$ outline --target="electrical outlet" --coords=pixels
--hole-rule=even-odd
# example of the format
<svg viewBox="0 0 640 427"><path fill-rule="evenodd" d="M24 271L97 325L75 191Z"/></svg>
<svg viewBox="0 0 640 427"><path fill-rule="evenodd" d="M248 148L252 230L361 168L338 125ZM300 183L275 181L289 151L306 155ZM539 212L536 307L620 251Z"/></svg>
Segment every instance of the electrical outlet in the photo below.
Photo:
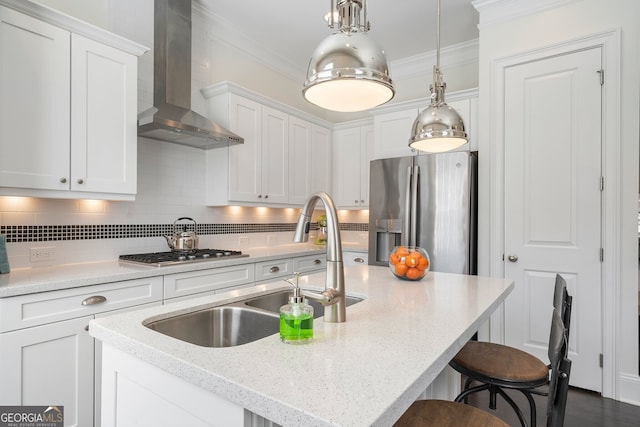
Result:
<svg viewBox="0 0 640 427"><path fill-rule="evenodd" d="M249 237L245 235L241 235L240 237L239 235L239 245L242 246L248 246L249 242Z"/></svg>
<svg viewBox="0 0 640 427"><path fill-rule="evenodd" d="M37 248L30 248L30 261L35 262L50 261L55 259L55 247L39 247Z"/></svg>

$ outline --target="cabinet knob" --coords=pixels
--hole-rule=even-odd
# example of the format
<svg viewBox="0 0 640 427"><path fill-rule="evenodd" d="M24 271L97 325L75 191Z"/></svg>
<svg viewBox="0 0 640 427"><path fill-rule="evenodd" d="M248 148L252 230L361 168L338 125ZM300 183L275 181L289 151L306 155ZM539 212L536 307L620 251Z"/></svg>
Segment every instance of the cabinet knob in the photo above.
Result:
<svg viewBox="0 0 640 427"><path fill-rule="evenodd" d="M359 263L363 263L366 261L361 257L356 257L355 259L354 257L354 262Z"/></svg>
<svg viewBox="0 0 640 427"><path fill-rule="evenodd" d="M65 177L61 177L59 181L62 183L66 183L67 182L67 178Z"/></svg>
<svg viewBox="0 0 640 427"><path fill-rule="evenodd" d="M506 258L511 262L517 262L518 260L518 256L516 255L510 255Z"/></svg>
<svg viewBox="0 0 640 427"><path fill-rule="evenodd" d="M259 200L261 197L262 199L262 195L258 195Z"/></svg>
<svg viewBox="0 0 640 427"><path fill-rule="evenodd" d="M269 271L272 273L275 273L280 271L280 268L278 266L275 266L271 267Z"/></svg>
<svg viewBox="0 0 640 427"><path fill-rule="evenodd" d="M265 199L268 199L268 195L265 195Z"/></svg>
<svg viewBox="0 0 640 427"><path fill-rule="evenodd" d="M319 259L316 259L312 262L316 265L318 265L322 263L323 262Z"/></svg>
<svg viewBox="0 0 640 427"><path fill-rule="evenodd" d="M103 296L99 295L95 295L87 298L82 301L81 305L85 306L98 304L103 303L107 301L107 298Z"/></svg>
<svg viewBox="0 0 640 427"><path fill-rule="evenodd" d="M354 203L357 204L360 202L356 199L355 201L354 199Z"/></svg>
<svg viewBox="0 0 640 427"><path fill-rule="evenodd" d="M77 179L77 183L79 184L83 184L84 182L85 181L81 178L79 179Z"/></svg>
<svg viewBox="0 0 640 427"><path fill-rule="evenodd" d="M366 202L364 200L360 200L360 203L364 204Z"/></svg>

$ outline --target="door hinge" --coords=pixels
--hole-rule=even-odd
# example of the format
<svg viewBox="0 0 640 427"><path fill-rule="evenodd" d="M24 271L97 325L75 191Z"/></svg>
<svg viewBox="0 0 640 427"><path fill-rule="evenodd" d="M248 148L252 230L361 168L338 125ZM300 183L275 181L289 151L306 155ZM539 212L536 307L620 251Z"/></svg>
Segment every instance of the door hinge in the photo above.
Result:
<svg viewBox="0 0 640 427"><path fill-rule="evenodd" d="M599 254L600 258L600 262L603 262L604 260L604 249L602 248L600 248L599 252L600 252Z"/></svg>
<svg viewBox="0 0 640 427"><path fill-rule="evenodd" d="M602 175L600 178L600 191L604 191L604 185L605 185L604 181L604 177Z"/></svg>
<svg viewBox="0 0 640 427"><path fill-rule="evenodd" d="M601 352L599 355L599 365L602 369L603 365L603 355Z"/></svg>
<svg viewBox="0 0 640 427"><path fill-rule="evenodd" d="M605 75L604 69L600 69L602 70L598 70L597 72L599 75L600 81L600 85L603 86L604 84L604 78L605 80L604 73Z"/></svg>

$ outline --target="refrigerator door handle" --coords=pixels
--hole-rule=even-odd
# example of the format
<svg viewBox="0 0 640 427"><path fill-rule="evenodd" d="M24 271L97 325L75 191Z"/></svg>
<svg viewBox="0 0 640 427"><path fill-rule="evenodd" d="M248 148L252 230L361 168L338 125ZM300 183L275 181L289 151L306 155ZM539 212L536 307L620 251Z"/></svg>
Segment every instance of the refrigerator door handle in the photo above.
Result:
<svg viewBox="0 0 640 427"><path fill-rule="evenodd" d="M405 189L406 193L405 201L404 218L402 225L402 231L401 240L400 244L405 246L409 245L410 230L411 218L411 190L413 167L409 166L407 169L407 180Z"/></svg>
<svg viewBox="0 0 640 427"><path fill-rule="evenodd" d="M418 187L420 172L420 166L414 166L413 174L413 178L411 192L411 229L409 243L410 246L417 246L417 227L418 191Z"/></svg>

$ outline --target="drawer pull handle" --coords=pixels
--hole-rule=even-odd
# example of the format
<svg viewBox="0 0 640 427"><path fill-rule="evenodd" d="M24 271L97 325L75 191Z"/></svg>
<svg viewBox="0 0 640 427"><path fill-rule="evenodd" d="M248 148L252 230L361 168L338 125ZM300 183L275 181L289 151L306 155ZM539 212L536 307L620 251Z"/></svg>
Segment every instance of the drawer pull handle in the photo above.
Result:
<svg viewBox="0 0 640 427"><path fill-rule="evenodd" d="M103 303L107 301L106 297L99 295L95 295L97 296L92 296L87 298L83 300L81 304L85 306L93 305Z"/></svg>
<svg viewBox="0 0 640 427"><path fill-rule="evenodd" d="M354 257L354 262L359 263L363 263L366 261L361 257L356 257L355 259Z"/></svg>
<svg viewBox="0 0 640 427"><path fill-rule="evenodd" d="M270 272L273 273L279 272L280 270L281 269L277 266L274 266L270 268Z"/></svg>
<svg viewBox="0 0 640 427"><path fill-rule="evenodd" d="M316 265L318 265L322 263L323 262L319 259L316 259L312 262Z"/></svg>

